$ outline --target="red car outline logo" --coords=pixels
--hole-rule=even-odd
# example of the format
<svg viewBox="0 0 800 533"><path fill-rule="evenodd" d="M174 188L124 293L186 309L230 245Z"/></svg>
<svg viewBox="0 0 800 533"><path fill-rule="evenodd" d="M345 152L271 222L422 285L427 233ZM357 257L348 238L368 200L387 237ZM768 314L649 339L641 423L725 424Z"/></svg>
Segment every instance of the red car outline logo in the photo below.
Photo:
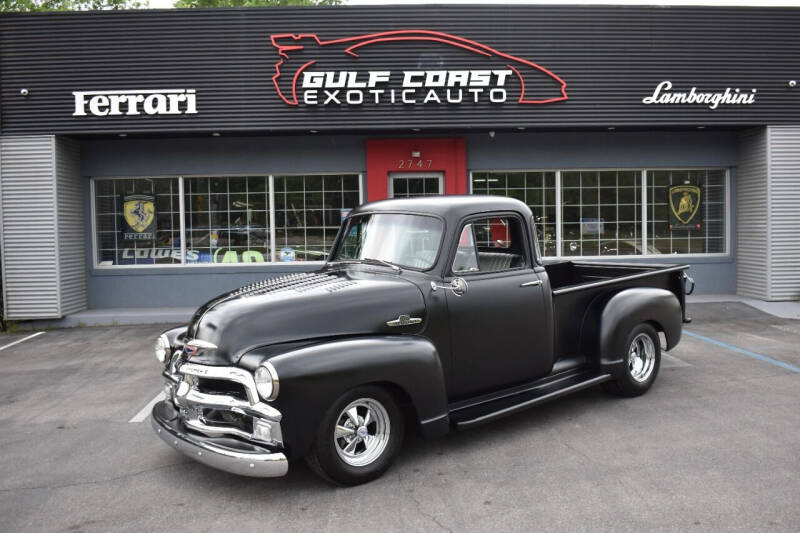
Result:
<svg viewBox="0 0 800 533"><path fill-rule="evenodd" d="M281 67L289 57L288 52L301 50L305 47L301 44L279 44L278 39L286 39L297 41L307 38L314 39L319 46L326 46L347 43L353 43L343 51L358 59L357 49L374 43L397 41L425 41L440 42L488 57L499 57L531 67L547 75L559 83L561 96L543 99L525 99L525 83L522 75L512 63L506 65L519 79L521 86L518 104L545 104L568 100L566 82L551 71L535 63L497 50L477 42L450 34L431 30L396 30L323 41L314 33L294 34L290 33L274 34L270 36L271 43L278 51L280 58L275 67L275 73L272 78L273 83L280 98L288 105L299 106L296 91L298 77L304 70L314 64L316 60L308 61L296 70L292 79L292 93L289 99L281 89L278 81L282 75Z"/></svg>

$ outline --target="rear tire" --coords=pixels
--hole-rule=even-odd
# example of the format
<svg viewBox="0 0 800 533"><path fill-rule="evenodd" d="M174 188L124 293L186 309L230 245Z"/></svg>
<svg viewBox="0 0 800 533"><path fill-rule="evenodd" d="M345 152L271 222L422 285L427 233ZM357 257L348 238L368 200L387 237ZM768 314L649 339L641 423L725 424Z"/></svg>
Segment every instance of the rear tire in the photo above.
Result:
<svg viewBox="0 0 800 533"><path fill-rule="evenodd" d="M309 454L306 459L311 469L323 478L334 483L344 485L358 485L378 478L390 467L402 444L404 429L404 417L393 396L384 389L376 386L362 386L350 390L337 399L325 414Z"/></svg>
<svg viewBox="0 0 800 533"><path fill-rule="evenodd" d="M611 381L604 384L605 390L613 394L629 397L639 396L649 390L656 378L660 367L661 355L660 339L657 331L651 324L643 323L633 328L628 337L625 345L627 349L622 367L617 376Z"/></svg>

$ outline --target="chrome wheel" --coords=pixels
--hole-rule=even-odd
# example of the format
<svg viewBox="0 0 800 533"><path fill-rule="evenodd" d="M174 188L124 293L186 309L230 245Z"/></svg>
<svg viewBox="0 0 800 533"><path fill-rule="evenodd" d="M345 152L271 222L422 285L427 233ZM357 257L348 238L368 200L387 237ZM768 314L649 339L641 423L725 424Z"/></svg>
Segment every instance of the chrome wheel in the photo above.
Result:
<svg viewBox="0 0 800 533"><path fill-rule="evenodd" d="M631 377L637 382L645 382L651 375L655 366L655 347L652 339L647 333L639 333L633 340L629 349L628 360L628 366Z"/></svg>
<svg viewBox="0 0 800 533"><path fill-rule="evenodd" d="M372 463L381 456L389 441L391 427L388 413L381 403L371 398L360 398L347 405L338 415L334 432L334 445L339 456L347 465L361 467Z"/></svg>

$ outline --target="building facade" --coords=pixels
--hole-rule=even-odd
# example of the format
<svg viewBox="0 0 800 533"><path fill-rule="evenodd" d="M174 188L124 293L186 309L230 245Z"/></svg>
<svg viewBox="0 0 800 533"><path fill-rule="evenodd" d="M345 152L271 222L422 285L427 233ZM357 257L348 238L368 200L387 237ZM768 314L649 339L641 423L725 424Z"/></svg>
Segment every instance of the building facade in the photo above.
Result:
<svg viewBox="0 0 800 533"><path fill-rule="evenodd" d="M59 318L82 309L196 305L225 290L281 273L317 268L328 252L343 216L363 201L428 194L487 194L513 196L532 206L542 254L548 258L659 263L689 263L699 293L734 293L766 300L800 299L800 244L794 224L800 209L800 18L799 9L575 6L401 6L101 12L5 15L0 21L0 237L5 315L10 319Z"/></svg>

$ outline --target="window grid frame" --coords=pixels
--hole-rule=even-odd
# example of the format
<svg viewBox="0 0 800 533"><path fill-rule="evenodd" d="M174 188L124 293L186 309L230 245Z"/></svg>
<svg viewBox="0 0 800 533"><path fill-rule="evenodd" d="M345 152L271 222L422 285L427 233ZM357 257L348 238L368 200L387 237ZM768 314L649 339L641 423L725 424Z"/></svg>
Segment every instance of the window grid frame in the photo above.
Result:
<svg viewBox="0 0 800 533"><path fill-rule="evenodd" d="M318 264L324 263L326 259L307 261L285 262L277 260L275 233L274 177L332 176L352 176L356 178L357 190L347 191L357 193L359 204L364 202L364 174L359 171L327 171L325 172L290 173L252 173L196 174L146 176L94 176L89 179L92 269L99 270L149 269L165 268L169 269L182 268L257 268L265 265ZM184 195L184 179L201 178L247 178L249 177L264 177L270 190L266 192L268 200L267 212L270 226L270 243L271 253L269 259L261 263L186 263L186 236L185 217L187 213ZM122 264L100 265L98 254L101 249L98 242L97 218L98 212L97 207L96 182L113 180L116 193L116 181L136 179L156 180L161 179L177 179L178 186L179 230L181 238L180 261L174 263ZM118 214L115 207L114 217L115 239L115 251L118 247ZM305 179L303 190L305 206ZM174 234L177 228L173 227L170 231ZM169 197L174 196L172 189Z"/></svg>
<svg viewBox="0 0 800 533"><path fill-rule="evenodd" d="M679 258L731 258L731 167L711 166L649 166L647 167L617 167L543 168L483 169L471 169L468 174L468 194L475 194L473 187L473 174L478 173L544 172L556 172L556 213L557 219L556 256L542 256L543 258L577 260L613 258L632 259L647 257L652 259ZM609 171L619 172L626 171L635 172L641 176L641 182L636 184L641 192L641 199L638 225L641 244L643 253L635 255L562 255L564 241L562 228L563 222L561 215L563 204L562 192L563 188L562 176L563 172L586 172L588 171L596 172ZM723 208L722 230L724 233L722 237L724 251L720 252L672 254L673 253L653 254L648 252L648 224L650 223L647 211L648 193L651 186L648 180L648 173L660 171L683 171L723 171L723 194L722 198Z"/></svg>
<svg viewBox="0 0 800 533"><path fill-rule="evenodd" d="M473 173L491 173L504 174L505 184L503 188L497 188L493 190L502 190L506 193L505 197L508 197L508 190L517 191L522 190L525 204L530 206L528 195L528 191L538 191L540 195L540 201L537 206L543 213L548 206L553 208L555 212L555 222L541 224L537 221L537 226L541 227L544 235L547 226L554 226L556 238L552 243L555 255L541 255L548 258L558 257L558 237L560 225L561 214L558 206L560 198L559 193L560 176L558 170L540 170L526 170L470 171L468 187L469 194L475 194ZM508 186L508 175L512 173L522 173L524 181L523 189ZM541 180L538 186L528 187L529 174L538 174L537 178ZM549 206L547 202L547 193L550 189L554 189L554 204ZM553 174L553 188L546 185L547 174ZM539 242L540 251L546 251L545 242ZM487 176L486 188L487 194L490 190Z"/></svg>
<svg viewBox="0 0 800 533"><path fill-rule="evenodd" d="M129 176L114 178L96 178L102 180L113 181L112 194L97 195L94 178L90 182L92 227L92 249L94 266L98 268L110 268L131 267L136 268L144 266L161 267L167 267L182 266L183 255L181 255L177 262L173 261L168 263L136 263L135 251L139 249L147 249L164 250L168 248L155 246L158 241L158 229L154 233L153 246L145 247L140 247L138 241L133 241L134 263L126 264L102 265L98 260L98 255L104 251L111 251L114 255L114 261L119 260L120 244L119 234L121 229L119 218L123 213L119 209L120 205L118 201L125 194L125 190L118 191L118 183L127 180L147 180L155 182L156 178L145 176ZM103 214L113 218L114 249L100 247L99 239L102 234L113 233L107 230L99 231L97 227L96 209L97 199L114 198L113 212ZM173 239L176 232L173 217L181 213L174 210L174 198L181 190L180 184L182 180L175 176L165 176L160 179L175 180L178 185L176 193L172 182L168 193L158 193L153 185L152 195L156 201L158 196L170 196L170 208L168 212L170 216L170 235Z"/></svg>
<svg viewBox="0 0 800 533"><path fill-rule="evenodd" d="M727 189L728 185L727 170L718 168L686 168L682 169L672 168L670 169L646 169L644 173L655 172L670 172L669 179L670 183L667 187L676 185L672 172L693 171L701 173L698 177L698 182L702 182L703 192L702 208L703 212L703 226L708 227L708 222L719 223L725 233L721 238L723 242L723 248L727 250L727 204L728 198ZM685 256L690 255L710 255L724 252L691 252L693 243L701 243L705 249L709 249L709 241L719 240L719 237L705 235L695 236L687 233L686 240L689 251L685 254L668 252L667 255ZM652 240L652 245L655 246L655 242L664 238L655 236L655 224L669 222L669 214L667 214L667 220L655 219L655 206L664 206L669 209L669 198L666 203L653 203L648 206L648 215L651 206L653 210L653 220L648 219L648 231L652 229L653 235L652 239L648 238L647 246ZM710 172L723 170L722 184L708 185ZM723 188L721 201L709 201L707 190L712 189L718 189ZM709 218L709 206L718 206L722 204L721 214L722 218ZM648 193L662 186L647 182ZM669 233L669 248L673 250L673 239L674 235Z"/></svg>

